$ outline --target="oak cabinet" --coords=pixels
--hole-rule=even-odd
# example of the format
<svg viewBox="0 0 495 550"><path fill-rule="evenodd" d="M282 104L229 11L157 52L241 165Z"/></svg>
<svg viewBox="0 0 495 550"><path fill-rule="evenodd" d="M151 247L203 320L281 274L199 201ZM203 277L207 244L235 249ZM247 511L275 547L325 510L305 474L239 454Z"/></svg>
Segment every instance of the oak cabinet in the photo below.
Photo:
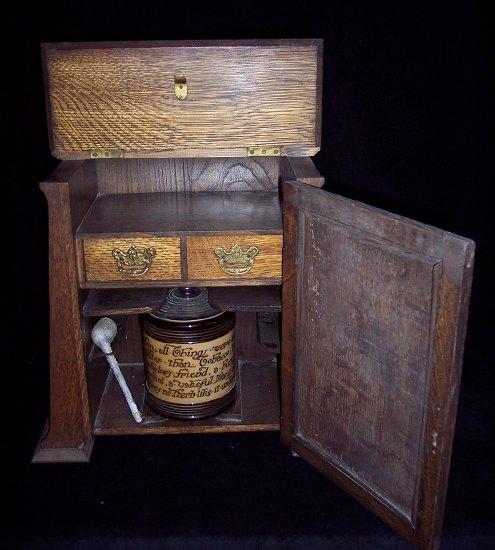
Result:
<svg viewBox="0 0 495 550"><path fill-rule="evenodd" d="M460 379L474 251L473 241L321 190L324 181L309 158L320 149L322 41L315 40L280 40L270 41L50 44L43 47L50 140L53 154L62 161L52 176L41 185L49 206L50 308L50 417L34 456L34 462L76 462L89 460L95 435L194 433L280 429L282 441L413 542L429 549L439 545ZM195 422L158 418L144 403L142 356L137 315L158 308L169 286L206 286L213 306L236 312L237 400L230 410L214 418ZM89 334L97 317L112 316L120 326L115 352L146 421L135 424L102 355L91 344Z"/></svg>

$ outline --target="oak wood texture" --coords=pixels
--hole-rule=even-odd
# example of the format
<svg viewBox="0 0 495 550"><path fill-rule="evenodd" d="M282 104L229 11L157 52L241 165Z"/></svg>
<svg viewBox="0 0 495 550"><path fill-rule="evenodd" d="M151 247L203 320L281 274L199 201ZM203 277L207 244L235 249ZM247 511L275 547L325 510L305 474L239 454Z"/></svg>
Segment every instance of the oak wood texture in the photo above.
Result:
<svg viewBox="0 0 495 550"><path fill-rule="evenodd" d="M103 194L121 193L184 192L224 191L277 191L280 172L280 157L259 158L249 157L247 158L182 158L160 159L116 159L88 161L95 163L99 192Z"/></svg>
<svg viewBox="0 0 495 550"><path fill-rule="evenodd" d="M83 280L87 282L112 281L154 281L180 279L181 275L180 250L180 237L134 237L132 238L102 238L94 239L86 238L81 241L83 260ZM146 249L153 248L155 253L148 271L144 274L134 275L123 273L118 270L117 260L112 256L112 250L117 249L126 253L131 246L135 246L139 252L143 253Z"/></svg>
<svg viewBox="0 0 495 550"><path fill-rule="evenodd" d="M256 288L247 286L239 286L237 287L214 287L209 289L209 300L212 306L221 310L243 312L266 312L273 313L281 311L281 291L280 286L261 286Z"/></svg>
<svg viewBox="0 0 495 550"><path fill-rule="evenodd" d="M151 312L159 308L164 301L169 289L165 288L119 288L115 289L91 289L84 304L83 311L84 316L91 317L130 315ZM208 298L212 307L225 311L268 312L279 312L281 308L281 295L280 286L263 286L257 287L241 286L239 287L214 287L209 289Z"/></svg>
<svg viewBox="0 0 495 550"><path fill-rule="evenodd" d="M92 451L93 437L88 401L82 324L80 315L81 301L78 285L73 232L96 193L96 182L90 166L80 162L65 162L60 164L48 180L39 184L48 202L49 226L49 290L50 312L50 413L46 431L42 436L33 456L33 462L55 462L88 461Z"/></svg>
<svg viewBox="0 0 495 550"><path fill-rule="evenodd" d="M122 365L122 371L138 406L143 414L143 423L137 424L133 419L113 375L109 374L106 388L103 396L95 426L96 435L168 434L224 432L257 431L270 431L279 429L279 397L277 365L274 361L254 361L239 360L238 365L238 375L237 380L238 394L236 402L229 411L209 419L191 421L162 418L151 411L145 403L144 392L144 370L142 364L130 365Z"/></svg>
<svg viewBox="0 0 495 550"><path fill-rule="evenodd" d="M95 356L99 356L103 353L93 345L90 354L86 356L86 365L91 368L86 368L86 373L88 392L88 398L91 420L91 426L94 426L98 413L102 397L105 389L108 376L109 368L108 362L104 360L97 362L93 360ZM86 318L85 321L93 321L91 324L91 328L97 320L96 319ZM119 322L120 321L114 317L115 322Z"/></svg>
<svg viewBox="0 0 495 550"><path fill-rule="evenodd" d="M282 219L279 195L274 192L231 192L159 193L115 194L97 196L77 230L76 239L78 244L80 280L82 288L130 285L130 286L203 285L234 285L238 283L251 285L280 284L281 276ZM238 243L264 244L251 271L245 275L233 276L221 271L217 259L207 246L231 246ZM148 247L156 248L157 253L148 272L144 275L128 276L118 273L116 261L110 253L114 247L126 251L134 243L141 251ZM166 238L173 238L173 251L168 249L169 243ZM207 241L208 235L215 241Z"/></svg>
<svg viewBox="0 0 495 550"><path fill-rule="evenodd" d="M247 148L255 146L278 146L291 155L310 156L318 151L320 143L322 40L274 40L270 41L111 43L46 44L42 46L44 66L51 148L54 156L62 159L89 158L90 150L98 148L121 149L126 157L196 157L247 156ZM174 90L174 75L178 72L187 76L188 96L183 101L176 98Z"/></svg>
<svg viewBox="0 0 495 550"><path fill-rule="evenodd" d="M33 462L89 461L94 434L151 434L272 430L279 428L279 398L277 368L280 259L284 239L282 342L282 440L413 542L426 549L438 549L455 421L474 252L472 241L318 190L325 182L308 156L320 150L322 41L266 41L63 44L43 46L51 150L56 157L68 159L88 159L91 148L121 148L128 158L112 160L64 160L50 179L41 184L50 208L50 417L34 455ZM168 285L209 285L212 305L237 312L236 335L239 397L231 410L213 419L189 422L156 418L144 404L143 369L137 313L154 310ZM112 315L121 326L114 348L146 418L142 425L135 424L102 354L89 343L90 328L98 315ZM160 274L140 281L115 279L116 263L109 253L114 243L159 246L174 238L173 260L164 262ZM241 278L217 273L217 259L207 253L216 247L259 245L260 241L270 243L268 256L263 247L251 272ZM285 158L246 158L248 146L283 146ZM183 102L175 99L172 80L176 72L186 73L189 95ZM277 192L279 178L284 184L284 228ZM161 288L132 288L139 285Z"/></svg>
<svg viewBox="0 0 495 550"><path fill-rule="evenodd" d="M118 334L113 349L119 361L123 364L128 364L143 363L141 331L138 315L125 315L125 316L114 318L119 327ZM95 349L100 354L101 350ZM96 354L91 357L97 357Z"/></svg>
<svg viewBox="0 0 495 550"><path fill-rule="evenodd" d="M264 311L262 312L257 312L258 342L261 344L270 348L273 353L280 353L280 336L279 317L278 313Z"/></svg>
<svg viewBox="0 0 495 550"><path fill-rule="evenodd" d="M258 332L258 323L257 312L236 312L236 319L235 333L236 345L236 356L238 359L270 361L274 360L276 356L276 351L272 348L260 343Z"/></svg>
<svg viewBox="0 0 495 550"><path fill-rule="evenodd" d="M136 235L146 233L163 236L174 236L187 233L261 233L282 233L282 213L278 194L273 192L248 192L153 193L99 195L92 204L77 231L77 238L103 236L120 236L124 233Z"/></svg>
<svg viewBox="0 0 495 550"><path fill-rule="evenodd" d="M90 289L83 308L83 314L88 317L100 317L118 315L131 315L135 314L148 313L159 308L164 301L168 290L167 288L119 288L115 289Z"/></svg>
<svg viewBox="0 0 495 550"><path fill-rule="evenodd" d="M260 279L265 278L275 279L281 277L282 265L282 235L236 235L194 236L187 237L187 263L188 277L194 280L221 280L225 279L238 280ZM259 251L254 260L253 266L247 273L236 275L226 273L219 264L219 260L214 252L217 247L221 247L228 253L236 243L245 251L252 246L258 247Z"/></svg>
<svg viewBox="0 0 495 550"><path fill-rule="evenodd" d="M280 172L282 181L297 181L320 188L324 185L325 181L324 177L318 171L311 158L307 157L285 157L281 159Z"/></svg>
<svg viewBox="0 0 495 550"><path fill-rule="evenodd" d="M438 548L456 412L474 249L474 242L298 183L286 183L284 187L284 241L282 360L282 439L301 456L325 473L407 538L425 548Z"/></svg>

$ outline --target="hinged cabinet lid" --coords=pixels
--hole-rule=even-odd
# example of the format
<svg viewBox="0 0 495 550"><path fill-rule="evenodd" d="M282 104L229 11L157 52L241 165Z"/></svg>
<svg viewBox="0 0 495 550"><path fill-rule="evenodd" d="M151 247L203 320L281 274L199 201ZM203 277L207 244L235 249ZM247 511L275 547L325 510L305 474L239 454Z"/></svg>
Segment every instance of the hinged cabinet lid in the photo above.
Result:
<svg viewBox="0 0 495 550"><path fill-rule="evenodd" d="M248 156L250 150L268 150L296 156L311 156L320 149L322 40L270 40L266 41L250 41L78 43L44 44L43 50L49 129L52 152L59 159L91 158L91 151L120 151L124 157L169 157Z"/></svg>
<svg viewBox="0 0 495 550"><path fill-rule="evenodd" d="M389 523L405 537L427 548L436 548L439 540L456 413L474 250L473 241L298 183L284 184L284 232L282 360L282 440Z"/></svg>

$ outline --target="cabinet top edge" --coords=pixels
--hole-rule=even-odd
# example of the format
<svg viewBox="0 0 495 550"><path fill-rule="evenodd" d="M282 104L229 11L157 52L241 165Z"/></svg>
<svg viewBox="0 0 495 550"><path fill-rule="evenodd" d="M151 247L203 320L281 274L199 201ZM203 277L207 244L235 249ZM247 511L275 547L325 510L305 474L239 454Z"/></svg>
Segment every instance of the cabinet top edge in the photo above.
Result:
<svg viewBox="0 0 495 550"><path fill-rule="evenodd" d="M92 49L137 48L182 47L193 48L224 47L261 47L292 46L315 46L321 48L324 42L322 38L293 38L289 39L252 39L230 40L180 40L146 41L107 41L85 42L48 42L40 44L42 51L53 50Z"/></svg>

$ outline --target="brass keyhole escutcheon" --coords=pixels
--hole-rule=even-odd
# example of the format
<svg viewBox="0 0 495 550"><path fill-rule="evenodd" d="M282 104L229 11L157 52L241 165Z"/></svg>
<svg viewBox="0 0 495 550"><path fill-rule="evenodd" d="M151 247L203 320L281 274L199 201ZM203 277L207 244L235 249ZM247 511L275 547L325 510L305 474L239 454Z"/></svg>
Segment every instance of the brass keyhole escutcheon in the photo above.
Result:
<svg viewBox="0 0 495 550"><path fill-rule="evenodd" d="M186 76L182 74L176 74L174 78L175 94L177 98L182 100L186 98L188 93L188 89Z"/></svg>

